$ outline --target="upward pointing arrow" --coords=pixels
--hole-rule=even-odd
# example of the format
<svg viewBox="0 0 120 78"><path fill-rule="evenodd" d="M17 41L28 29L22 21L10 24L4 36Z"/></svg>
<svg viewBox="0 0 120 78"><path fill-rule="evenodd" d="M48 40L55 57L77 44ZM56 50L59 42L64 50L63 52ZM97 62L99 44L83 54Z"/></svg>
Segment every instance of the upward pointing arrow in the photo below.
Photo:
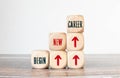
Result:
<svg viewBox="0 0 120 78"><path fill-rule="evenodd" d="M60 57L60 55L57 55L55 58L56 61L57 59L57 66L59 66L59 60L63 58Z"/></svg>
<svg viewBox="0 0 120 78"><path fill-rule="evenodd" d="M80 41L79 40L76 36L71 40L74 41L74 47L76 47L76 41Z"/></svg>
<svg viewBox="0 0 120 78"><path fill-rule="evenodd" d="M75 59L75 65L77 65L77 59L81 59L76 55L72 58Z"/></svg>

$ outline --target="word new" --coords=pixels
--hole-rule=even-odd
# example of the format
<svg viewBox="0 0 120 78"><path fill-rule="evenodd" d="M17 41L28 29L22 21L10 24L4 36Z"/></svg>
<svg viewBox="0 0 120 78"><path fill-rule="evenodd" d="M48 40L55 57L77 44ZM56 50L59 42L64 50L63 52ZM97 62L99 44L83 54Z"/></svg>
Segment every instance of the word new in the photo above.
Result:
<svg viewBox="0 0 120 78"><path fill-rule="evenodd" d="M46 64L46 57L34 57L34 64Z"/></svg>
<svg viewBox="0 0 120 78"><path fill-rule="evenodd" d="M71 28L78 28L82 27L82 21L68 21L68 27Z"/></svg>
<svg viewBox="0 0 120 78"><path fill-rule="evenodd" d="M62 45L62 39L53 39L53 45L57 46Z"/></svg>

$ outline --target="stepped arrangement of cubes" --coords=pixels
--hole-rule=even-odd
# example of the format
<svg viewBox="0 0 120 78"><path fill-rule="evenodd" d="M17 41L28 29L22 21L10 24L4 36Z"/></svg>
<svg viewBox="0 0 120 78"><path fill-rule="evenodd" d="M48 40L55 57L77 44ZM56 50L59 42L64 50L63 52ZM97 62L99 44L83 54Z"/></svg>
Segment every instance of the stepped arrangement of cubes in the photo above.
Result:
<svg viewBox="0 0 120 78"><path fill-rule="evenodd" d="M84 45L84 38L83 34L84 28L84 20L83 16L79 15L71 15L67 17L67 34L63 32L58 32L50 33L49 38L49 47L50 51L44 50L36 50L32 51L31 59L31 63L33 68L48 68L59 69L67 67L70 68L83 68L84 64L84 55L83 51Z"/></svg>

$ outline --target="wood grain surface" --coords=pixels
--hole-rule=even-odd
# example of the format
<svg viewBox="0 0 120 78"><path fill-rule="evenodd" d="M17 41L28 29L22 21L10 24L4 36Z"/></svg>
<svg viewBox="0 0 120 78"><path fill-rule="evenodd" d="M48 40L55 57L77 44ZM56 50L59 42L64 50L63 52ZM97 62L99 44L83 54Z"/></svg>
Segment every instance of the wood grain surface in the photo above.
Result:
<svg viewBox="0 0 120 78"><path fill-rule="evenodd" d="M74 77L80 78L78 77L87 78L89 77L94 78L120 78L120 57L119 53L118 55L109 55L109 54L104 55L100 54L102 55L85 55L85 65L83 69L66 69L68 68L64 69L32 69L30 61L30 57L32 56L28 55L0 55L0 78L49 78L47 77L54 78L67 78L65 77L72 78L76 78Z"/></svg>

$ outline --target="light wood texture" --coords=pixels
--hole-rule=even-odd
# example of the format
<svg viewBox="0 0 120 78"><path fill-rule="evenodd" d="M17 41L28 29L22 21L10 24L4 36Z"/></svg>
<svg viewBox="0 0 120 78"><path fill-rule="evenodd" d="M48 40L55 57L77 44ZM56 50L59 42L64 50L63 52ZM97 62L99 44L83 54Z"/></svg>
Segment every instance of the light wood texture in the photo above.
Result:
<svg viewBox="0 0 120 78"><path fill-rule="evenodd" d="M50 51L50 67L52 68L56 68L54 69L58 68L56 69L65 68L67 64L67 53L64 51Z"/></svg>
<svg viewBox="0 0 120 78"><path fill-rule="evenodd" d="M68 68L82 68L84 65L84 55L83 51L68 51L67 54L68 60L67 58L68 62Z"/></svg>
<svg viewBox="0 0 120 78"><path fill-rule="evenodd" d="M84 47L84 38L83 33L67 33L67 50L70 51L78 51L83 49Z"/></svg>
<svg viewBox="0 0 120 78"><path fill-rule="evenodd" d="M50 33L49 38L49 49L51 50L60 51L64 51L66 48L66 33L62 32L52 32L54 33Z"/></svg>
<svg viewBox="0 0 120 78"><path fill-rule="evenodd" d="M79 33L84 32L84 17L81 15L71 15L67 16L67 32L70 33Z"/></svg>
<svg viewBox="0 0 120 78"><path fill-rule="evenodd" d="M58 77L63 78L61 77L65 78L68 77L73 78L77 77L77 78L81 77L83 78L87 78L88 76L92 78L105 78L103 77L110 78L116 78L120 77L120 65L119 58L120 60L120 55L116 54L118 55L111 55L107 54L109 55L85 55L85 65L83 69L56 69L58 70L52 69L32 69L32 68L30 60L31 55L0 55L0 78L49 78L47 77L54 78Z"/></svg>
<svg viewBox="0 0 120 78"><path fill-rule="evenodd" d="M48 68L49 62L49 51L45 50L34 50L33 52L32 50L31 59L31 64L33 68Z"/></svg>

